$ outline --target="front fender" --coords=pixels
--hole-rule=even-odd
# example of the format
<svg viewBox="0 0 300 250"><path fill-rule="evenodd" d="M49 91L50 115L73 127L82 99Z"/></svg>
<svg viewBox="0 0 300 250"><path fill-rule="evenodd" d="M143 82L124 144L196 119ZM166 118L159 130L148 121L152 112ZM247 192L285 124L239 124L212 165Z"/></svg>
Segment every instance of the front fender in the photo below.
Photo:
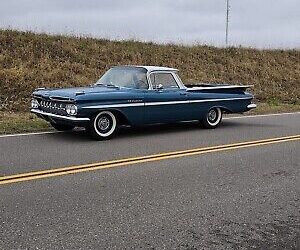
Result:
<svg viewBox="0 0 300 250"><path fill-rule="evenodd" d="M122 125L127 125L138 126L143 124L144 122L144 105L140 106L132 107L106 107L100 108L102 107L96 108L91 108L83 107L78 109L78 112L79 116L92 118L102 111L109 111L115 114L119 119Z"/></svg>

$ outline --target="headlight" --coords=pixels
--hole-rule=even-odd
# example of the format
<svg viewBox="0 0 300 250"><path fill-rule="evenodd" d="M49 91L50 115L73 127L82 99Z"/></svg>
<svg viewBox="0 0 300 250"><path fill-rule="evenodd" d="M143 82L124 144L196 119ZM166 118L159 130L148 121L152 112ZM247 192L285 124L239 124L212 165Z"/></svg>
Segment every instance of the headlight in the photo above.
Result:
<svg viewBox="0 0 300 250"><path fill-rule="evenodd" d="M68 115L76 115L77 113L77 106L73 104L67 104L66 107L66 111Z"/></svg>
<svg viewBox="0 0 300 250"><path fill-rule="evenodd" d="M37 100L36 99L32 99L31 104L31 108L36 109L39 107L39 104Z"/></svg>

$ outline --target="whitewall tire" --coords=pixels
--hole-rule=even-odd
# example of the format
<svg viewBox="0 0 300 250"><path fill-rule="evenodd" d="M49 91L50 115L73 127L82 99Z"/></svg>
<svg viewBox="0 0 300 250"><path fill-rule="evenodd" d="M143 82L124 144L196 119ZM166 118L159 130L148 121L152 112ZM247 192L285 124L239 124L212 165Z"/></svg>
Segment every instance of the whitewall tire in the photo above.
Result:
<svg viewBox="0 0 300 250"><path fill-rule="evenodd" d="M220 124L222 120L222 110L219 108L211 108L206 114L204 118L201 122L201 123L203 126L203 127L212 129L215 128L220 125Z"/></svg>
<svg viewBox="0 0 300 250"><path fill-rule="evenodd" d="M110 139L115 133L117 129L117 119L115 115L112 112L108 111L101 111L95 116L90 125L90 132L93 138L97 139L98 140L103 140Z"/></svg>

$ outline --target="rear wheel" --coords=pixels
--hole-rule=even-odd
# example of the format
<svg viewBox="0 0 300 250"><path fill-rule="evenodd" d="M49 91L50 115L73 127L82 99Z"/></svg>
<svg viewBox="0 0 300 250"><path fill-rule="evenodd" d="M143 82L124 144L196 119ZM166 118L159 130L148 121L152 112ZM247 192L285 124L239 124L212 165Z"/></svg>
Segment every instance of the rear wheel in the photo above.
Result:
<svg viewBox="0 0 300 250"><path fill-rule="evenodd" d="M52 127L59 131L69 131L75 128L75 126L71 125L63 124L55 123L51 123Z"/></svg>
<svg viewBox="0 0 300 250"><path fill-rule="evenodd" d="M98 140L106 140L111 138L115 133L117 129L117 121L116 117L112 112L108 111L102 111L96 115L90 124L89 131L93 138L94 138Z"/></svg>
<svg viewBox="0 0 300 250"><path fill-rule="evenodd" d="M222 112L220 108L211 108L207 113L205 117L201 122L202 126L206 128L212 129L215 128L220 125L220 124L222 120Z"/></svg>

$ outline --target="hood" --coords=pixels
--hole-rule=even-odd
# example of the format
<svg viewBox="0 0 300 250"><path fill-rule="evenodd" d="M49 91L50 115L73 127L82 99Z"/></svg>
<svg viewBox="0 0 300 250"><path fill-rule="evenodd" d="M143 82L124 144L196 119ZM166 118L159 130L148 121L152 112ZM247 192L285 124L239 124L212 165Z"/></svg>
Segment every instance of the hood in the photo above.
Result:
<svg viewBox="0 0 300 250"><path fill-rule="evenodd" d="M76 96L88 94L106 92L114 92L119 91L119 88L110 87L98 86L92 86L94 85L87 87L82 87L58 89L38 89L32 94L35 96L39 96L47 98L56 97L62 98L64 99L75 100Z"/></svg>

